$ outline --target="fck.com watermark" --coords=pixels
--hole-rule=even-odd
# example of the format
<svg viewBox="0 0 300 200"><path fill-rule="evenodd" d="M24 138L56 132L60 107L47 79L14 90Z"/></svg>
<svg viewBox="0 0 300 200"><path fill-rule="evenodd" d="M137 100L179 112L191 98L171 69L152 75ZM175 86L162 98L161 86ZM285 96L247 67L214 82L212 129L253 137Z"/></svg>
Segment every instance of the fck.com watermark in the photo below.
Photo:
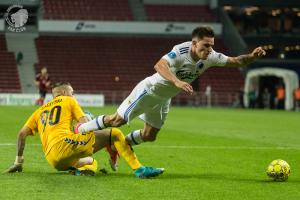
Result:
<svg viewBox="0 0 300 200"><path fill-rule="evenodd" d="M25 24L27 23L28 19L28 11L25 9L24 9L22 5L13 5L9 7L4 15L4 17L6 21L9 26L7 27L8 29L9 30L13 32L21 32L26 30Z"/></svg>

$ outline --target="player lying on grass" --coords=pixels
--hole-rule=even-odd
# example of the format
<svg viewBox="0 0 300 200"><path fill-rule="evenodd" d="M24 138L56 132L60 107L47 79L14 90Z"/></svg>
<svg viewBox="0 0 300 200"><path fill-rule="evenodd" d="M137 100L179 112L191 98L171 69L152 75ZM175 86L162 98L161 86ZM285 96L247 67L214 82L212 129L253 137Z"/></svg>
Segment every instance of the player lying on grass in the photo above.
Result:
<svg viewBox="0 0 300 200"><path fill-rule="evenodd" d="M165 169L142 166L130 146L126 143L124 135L120 130L115 128L81 134L74 134L70 127L73 120L80 122L87 122L88 120L75 98L73 98L73 89L69 83L56 83L52 90L53 100L42 106L33 113L19 133L17 147L17 155L14 164L5 171L9 173L21 172L24 160L23 153L27 136L33 135L37 132L39 133L44 153L46 158L50 165L60 171L69 170L76 175L94 175L97 168L97 162L91 156L98 151L107 146L114 145L118 152L128 163L135 173L138 178L147 178L156 176L162 173Z"/></svg>

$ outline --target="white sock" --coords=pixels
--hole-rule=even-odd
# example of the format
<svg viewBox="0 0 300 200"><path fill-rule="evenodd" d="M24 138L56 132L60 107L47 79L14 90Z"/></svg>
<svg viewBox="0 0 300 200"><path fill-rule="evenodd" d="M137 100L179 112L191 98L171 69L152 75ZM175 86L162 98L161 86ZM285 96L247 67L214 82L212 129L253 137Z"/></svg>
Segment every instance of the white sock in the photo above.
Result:
<svg viewBox="0 0 300 200"><path fill-rule="evenodd" d="M128 141L131 146L136 145L137 145L144 142L141 137L141 130L136 130L132 132L126 136L126 140Z"/></svg>
<svg viewBox="0 0 300 200"><path fill-rule="evenodd" d="M78 132L80 133L84 133L92 131L99 130L106 128L106 126L105 126L103 121L104 115L101 115L90 121L82 124L78 127Z"/></svg>

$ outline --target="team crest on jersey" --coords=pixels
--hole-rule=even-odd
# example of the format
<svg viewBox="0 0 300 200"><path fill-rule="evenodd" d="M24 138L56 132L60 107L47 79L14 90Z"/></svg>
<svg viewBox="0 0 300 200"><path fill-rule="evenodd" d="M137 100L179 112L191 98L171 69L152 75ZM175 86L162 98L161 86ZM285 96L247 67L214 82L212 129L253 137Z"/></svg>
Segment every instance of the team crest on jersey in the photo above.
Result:
<svg viewBox="0 0 300 200"><path fill-rule="evenodd" d="M197 73L195 74L190 71L191 70L185 69L180 69L182 70L178 70L176 73L176 76L180 78L182 80L192 80L199 75Z"/></svg>
<svg viewBox="0 0 300 200"><path fill-rule="evenodd" d="M167 54L169 58L174 59L176 57L176 53L172 51Z"/></svg>

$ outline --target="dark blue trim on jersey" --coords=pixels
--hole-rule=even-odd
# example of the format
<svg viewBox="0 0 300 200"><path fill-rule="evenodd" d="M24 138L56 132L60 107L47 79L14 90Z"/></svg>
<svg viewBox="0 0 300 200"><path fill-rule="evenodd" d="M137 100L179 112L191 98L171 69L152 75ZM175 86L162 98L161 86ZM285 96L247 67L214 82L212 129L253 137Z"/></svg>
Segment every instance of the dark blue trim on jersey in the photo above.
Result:
<svg viewBox="0 0 300 200"><path fill-rule="evenodd" d="M187 53L188 53L188 49L187 51L180 52L180 55Z"/></svg>
<svg viewBox="0 0 300 200"><path fill-rule="evenodd" d="M128 107L124 114L124 118L126 122L128 119L128 115L134 107L142 97L146 94L147 94L147 92L145 89L142 94Z"/></svg>
<svg viewBox="0 0 300 200"><path fill-rule="evenodd" d="M184 48L180 48L179 51L185 50L190 48L188 47L182 47Z"/></svg>
<svg viewBox="0 0 300 200"><path fill-rule="evenodd" d="M189 49L189 47L184 47L179 49L180 55L187 53L188 53Z"/></svg>

